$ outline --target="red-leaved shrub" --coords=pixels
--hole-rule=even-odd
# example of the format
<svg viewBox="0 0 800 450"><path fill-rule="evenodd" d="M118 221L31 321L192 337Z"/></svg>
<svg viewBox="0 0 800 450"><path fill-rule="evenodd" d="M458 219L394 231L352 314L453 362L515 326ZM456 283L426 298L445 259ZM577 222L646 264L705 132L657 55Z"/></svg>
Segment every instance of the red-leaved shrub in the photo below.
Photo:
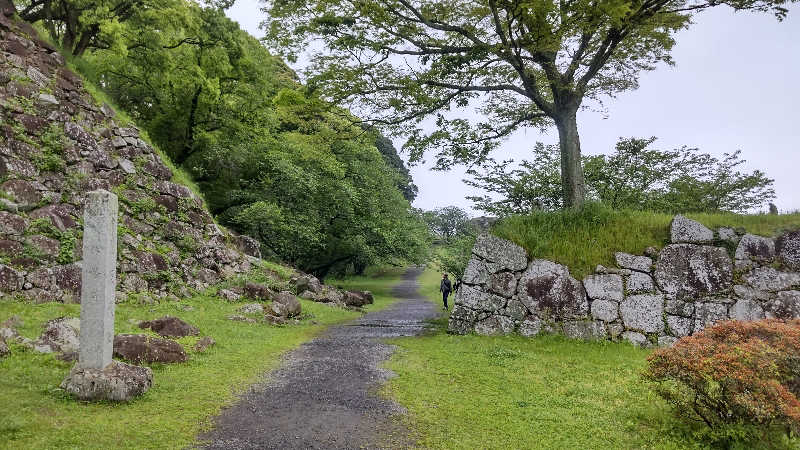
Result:
<svg viewBox="0 0 800 450"><path fill-rule="evenodd" d="M763 430L779 427L798 433L800 426L800 320L767 319L753 322L725 321L691 336L680 339L673 347L657 350L648 358L649 364L644 373L645 379L654 382L657 393L675 406L678 413L691 419L700 420L713 429L734 425L756 426Z"/></svg>

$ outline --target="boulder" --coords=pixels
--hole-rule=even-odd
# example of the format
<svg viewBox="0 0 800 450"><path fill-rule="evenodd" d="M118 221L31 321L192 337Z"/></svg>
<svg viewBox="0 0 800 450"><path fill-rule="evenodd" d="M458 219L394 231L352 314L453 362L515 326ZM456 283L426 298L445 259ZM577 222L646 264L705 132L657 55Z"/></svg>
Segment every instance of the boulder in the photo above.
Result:
<svg viewBox="0 0 800 450"><path fill-rule="evenodd" d="M740 240L735 252L735 258L738 260L749 260L767 263L771 262L775 256L775 244L773 240L768 238L750 234L746 234Z"/></svg>
<svg viewBox="0 0 800 450"><path fill-rule="evenodd" d="M0 264L0 291L10 293L21 290L24 280L23 275L14 269L6 265Z"/></svg>
<svg viewBox="0 0 800 450"><path fill-rule="evenodd" d="M322 292L315 294L315 301L325 303L344 304L344 293L336 289L326 286L322 291Z"/></svg>
<svg viewBox="0 0 800 450"><path fill-rule="evenodd" d="M230 289L222 289L218 291L218 295L227 301L231 302L235 302L241 299L242 296L239 294Z"/></svg>
<svg viewBox="0 0 800 450"><path fill-rule="evenodd" d="M648 293L654 291L654 284L650 275L638 272L633 272L627 279L626 284L627 290L626 288L627 293L631 294Z"/></svg>
<svg viewBox="0 0 800 450"><path fill-rule="evenodd" d="M197 341L193 347L193 350L198 353L201 353L205 351L216 344L216 342L211 336L206 336Z"/></svg>
<svg viewBox="0 0 800 450"><path fill-rule="evenodd" d="M296 290L298 293L306 291L310 291L316 294L322 293L324 287L320 281L316 277L309 275L303 275L292 280Z"/></svg>
<svg viewBox="0 0 800 450"><path fill-rule="evenodd" d="M676 244L681 243L700 244L713 242L714 238L714 232L696 221L687 218L681 215L678 215L673 218L670 229L671 233L671 242Z"/></svg>
<svg viewBox="0 0 800 450"><path fill-rule="evenodd" d="M501 270L516 271L525 269L527 265L527 254L523 248L509 241L487 233L482 233L477 239L472 251L476 255L489 262L497 263L497 271Z"/></svg>
<svg viewBox="0 0 800 450"><path fill-rule="evenodd" d="M227 317L228 320L249 323L255 323L258 322L254 319L245 316L239 315L231 315Z"/></svg>
<svg viewBox="0 0 800 450"><path fill-rule="evenodd" d="M589 299L596 300L605 300L619 302L623 301L623 281L621 275L612 274L607 275L591 275L584 278L583 283Z"/></svg>
<svg viewBox="0 0 800 450"><path fill-rule="evenodd" d="M687 244L673 244L667 246L661 251L656 265L655 278L658 285L670 298L685 299L693 299L707 295L714 295L724 292L733 285L733 264L725 249L716 247Z"/></svg>
<svg viewBox="0 0 800 450"><path fill-rule="evenodd" d="M178 343L172 340L156 338L151 336L143 335L120 334L115 336L113 346L114 356L119 357L137 363L170 363L185 362L188 358L182 346Z"/></svg>
<svg viewBox="0 0 800 450"><path fill-rule="evenodd" d="M589 312L589 306L584 288L581 283L570 276L568 269L564 266L550 261L538 259L531 262L527 269L519 280L517 292L518 298L532 314L539 314L541 318L547 318L556 321L587 317Z"/></svg>
<svg viewBox="0 0 800 450"><path fill-rule="evenodd" d="M289 313L287 307L283 303L275 302L270 303L272 304L267 305L266 310L267 315L275 317L280 317L287 318Z"/></svg>
<svg viewBox="0 0 800 450"><path fill-rule="evenodd" d="M283 291L274 296L273 303L281 304L285 309L287 317L294 317L300 315L302 309L301 304L297 298L294 294L288 291Z"/></svg>
<svg viewBox="0 0 800 450"><path fill-rule="evenodd" d="M616 262L619 267L641 272L650 273L653 263L652 258L645 256L637 256L622 252L617 252L615 255Z"/></svg>
<svg viewBox="0 0 800 450"><path fill-rule="evenodd" d="M272 292L269 287L265 285L257 283L251 282L247 282L244 286L243 291L245 296L252 299L259 300L270 300L272 296Z"/></svg>
<svg viewBox="0 0 800 450"><path fill-rule="evenodd" d="M344 302L347 306L360 307L364 306L369 303L367 299L362 292L358 291L348 291L344 293Z"/></svg>
<svg viewBox="0 0 800 450"><path fill-rule="evenodd" d="M499 272L489 276L489 280L487 286L489 291L506 298L510 298L515 294L517 287L517 279L514 273L510 272Z"/></svg>
<svg viewBox="0 0 800 450"><path fill-rule="evenodd" d="M717 235L720 240L736 244L740 239L738 235L734 229L729 227L720 227L717 231Z"/></svg>
<svg viewBox="0 0 800 450"><path fill-rule="evenodd" d="M655 333L662 332L664 327L663 319L664 305L664 299L663 295L635 295L627 297L620 305L620 312L624 325L628 328L648 333Z"/></svg>
<svg viewBox="0 0 800 450"><path fill-rule="evenodd" d="M22 235L29 226L27 220L14 214L4 211L0 211L0 234L7 235Z"/></svg>
<svg viewBox="0 0 800 450"><path fill-rule="evenodd" d="M49 220L55 228L62 232L77 226L78 224L75 218L76 210L72 205L64 204L55 204L42 207L31 212L29 216L34 219L44 218Z"/></svg>
<svg viewBox="0 0 800 450"><path fill-rule="evenodd" d="M113 361L103 369L96 369L82 368L76 364L62 383L60 387L80 400L87 401L108 401L127 402L140 395L144 394L152 386L153 374L150 368L130 365L117 361Z"/></svg>
<svg viewBox="0 0 800 450"><path fill-rule="evenodd" d="M144 321L139 324L139 328L145 329L149 328L161 336L166 337L177 337L194 336L199 335L199 330L195 327L176 317L168 316L167 316L150 321Z"/></svg>
<svg viewBox="0 0 800 450"><path fill-rule="evenodd" d="M42 192L35 186L34 182L24 180L14 179L7 181L0 186L0 190L11 196L20 210L26 211L35 208L43 199Z"/></svg>
<svg viewBox="0 0 800 450"><path fill-rule="evenodd" d="M44 353L59 352L65 353L78 351L80 344L80 319L75 317L62 317L48 321L45 325L43 333L34 343L34 349Z"/></svg>
<svg viewBox="0 0 800 450"><path fill-rule="evenodd" d="M236 236L234 241L238 249L244 254L258 258L262 258L261 257L260 243L255 239L249 236L242 235Z"/></svg>
<svg viewBox="0 0 800 450"><path fill-rule="evenodd" d="M54 282L58 288L74 296L75 300L79 303L82 286L82 264L80 262L71 264L53 267L52 270Z"/></svg>
<svg viewBox="0 0 800 450"><path fill-rule="evenodd" d="M776 241L776 250L779 261L792 270L800 270L800 230L782 234Z"/></svg>

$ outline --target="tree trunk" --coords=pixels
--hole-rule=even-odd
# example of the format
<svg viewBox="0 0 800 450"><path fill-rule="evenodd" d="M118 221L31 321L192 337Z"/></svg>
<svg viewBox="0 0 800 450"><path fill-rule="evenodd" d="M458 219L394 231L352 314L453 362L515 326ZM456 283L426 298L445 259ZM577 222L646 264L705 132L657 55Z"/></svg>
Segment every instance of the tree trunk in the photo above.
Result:
<svg viewBox="0 0 800 450"><path fill-rule="evenodd" d="M578 209L583 207L585 200L585 184L581 158L580 141L577 128L576 111L571 111L564 114L555 121L558 129L561 158L561 168L562 196L565 208Z"/></svg>

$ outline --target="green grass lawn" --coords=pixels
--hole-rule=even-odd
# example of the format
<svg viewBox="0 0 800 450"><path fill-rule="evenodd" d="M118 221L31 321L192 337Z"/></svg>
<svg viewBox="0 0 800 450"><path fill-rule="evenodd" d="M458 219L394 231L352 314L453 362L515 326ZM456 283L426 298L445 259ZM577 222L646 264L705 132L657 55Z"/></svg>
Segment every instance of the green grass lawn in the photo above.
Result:
<svg viewBox="0 0 800 450"><path fill-rule="evenodd" d="M598 204L589 204L581 211L542 212L523 216L512 216L497 223L492 230L494 234L512 241L526 249L530 257L552 260L568 266L572 275L579 279L593 272L597 264L615 267L614 253L620 251L641 255L648 246L660 248L669 243L669 226L673 215L639 211L615 211ZM783 231L800 228L800 213L779 215L693 214L686 215L713 229L723 226L744 228L747 232L767 236L773 236Z"/></svg>
<svg viewBox="0 0 800 450"><path fill-rule="evenodd" d="M302 300L303 312L314 315L298 324L279 327L230 321L225 318L235 313L242 303L228 303L218 298L199 296L180 302L194 307L195 311L185 312L174 303L141 306L123 303L116 307L116 333L143 332L132 323L132 319L147 320L167 315L177 316L198 327L203 336L212 336L218 344L201 355L190 351L197 337L179 339L191 356L187 363L172 365L153 365L154 385L145 395L128 404L96 404L76 402L58 387L71 368L72 363L61 362L52 355L37 354L11 342L12 355L0 361L0 448L184 448L193 444L198 433L207 429L222 406L234 402L238 393L260 378L264 372L277 366L283 353L309 340L329 325L358 317L359 313ZM51 303L39 305L0 299L0 322L15 314L23 319L25 325L18 329L25 336L35 340L46 320L62 316L79 316L80 306ZM346 285L372 286L376 302L366 310L385 308L395 300L388 295L388 288L401 273L397 272L376 277L353 278L341 282ZM385 279L381 288L378 278Z"/></svg>

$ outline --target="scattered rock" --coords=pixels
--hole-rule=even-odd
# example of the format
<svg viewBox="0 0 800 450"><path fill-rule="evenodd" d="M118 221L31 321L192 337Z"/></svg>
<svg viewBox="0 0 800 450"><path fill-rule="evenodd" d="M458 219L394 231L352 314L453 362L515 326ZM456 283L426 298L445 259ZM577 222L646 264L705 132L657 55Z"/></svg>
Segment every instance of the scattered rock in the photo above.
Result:
<svg viewBox="0 0 800 450"><path fill-rule="evenodd" d="M228 320L249 323L256 323L257 321L251 318L246 317L241 315L232 315L227 317Z"/></svg>
<svg viewBox="0 0 800 450"><path fill-rule="evenodd" d="M676 244L681 243L698 244L711 243L714 239L714 235L713 231L696 221L687 218L681 215L676 215L671 224L671 242Z"/></svg>
<svg viewBox="0 0 800 450"><path fill-rule="evenodd" d="M230 302L235 302L241 299L241 295L229 289L221 289L218 293L219 296L226 300Z"/></svg>
<svg viewBox="0 0 800 450"><path fill-rule="evenodd" d="M267 306L266 311L268 315L276 317L280 317L287 318L289 314L288 309L284 304L277 302L273 302Z"/></svg>
<svg viewBox="0 0 800 450"><path fill-rule="evenodd" d="M362 292L358 291L348 291L344 293L344 302L347 306L360 307L364 306L371 303L368 299Z"/></svg>
<svg viewBox="0 0 800 450"><path fill-rule="evenodd" d="M188 358L182 346L178 343L174 341L166 339L162 339L144 335L121 334L115 336L113 348L115 356L137 363L152 363L156 362L163 363L170 363L185 362Z"/></svg>
<svg viewBox="0 0 800 450"><path fill-rule="evenodd" d="M10 354L11 353L9 348L4 338L0 336L0 359L4 358Z"/></svg>
<svg viewBox="0 0 800 450"><path fill-rule="evenodd" d="M130 365L117 361L113 361L105 369L92 369L82 368L77 365L73 367L65 380L59 386L80 400L87 401L100 401L104 400L126 402L145 393L152 386L153 374L150 368Z"/></svg>
<svg viewBox="0 0 800 450"><path fill-rule="evenodd" d="M287 291L283 291L278 293L273 300L273 304L281 304L285 311L287 317L293 317L301 315L301 304L295 295ZM278 314L282 316L284 314Z"/></svg>
<svg viewBox="0 0 800 450"><path fill-rule="evenodd" d="M205 352L209 348L215 345L216 341L210 336L206 336L197 341L193 348L194 352L200 353Z"/></svg>
<svg viewBox="0 0 800 450"><path fill-rule="evenodd" d="M269 314L265 316L265 321L273 325L284 325L288 322L287 321L285 317L281 316L269 315Z"/></svg>
<svg viewBox="0 0 800 450"><path fill-rule="evenodd" d="M289 281L294 284L297 293L298 292L310 291L316 294L323 293L323 286L321 282L315 277L310 275L302 275Z"/></svg>
<svg viewBox="0 0 800 450"><path fill-rule="evenodd" d="M61 317L48 321L44 326L44 331L40 337L34 342L34 350L42 353L61 352L74 352L79 350L80 342L80 319L75 317Z"/></svg>
<svg viewBox="0 0 800 450"><path fill-rule="evenodd" d="M244 314L262 314L264 311L264 305L257 303L252 303L250 304L246 304L239 308L238 311Z"/></svg>
<svg viewBox="0 0 800 450"><path fill-rule="evenodd" d="M272 291L266 286L262 284L250 282L247 282L243 289L244 295L249 298L257 300L270 300L272 296Z"/></svg>
<svg viewBox="0 0 800 450"><path fill-rule="evenodd" d="M144 321L139 324L139 328L145 329L148 328L160 335L164 337L177 337L194 336L199 335L199 330L195 327L176 317L166 316L161 318L150 321Z"/></svg>

